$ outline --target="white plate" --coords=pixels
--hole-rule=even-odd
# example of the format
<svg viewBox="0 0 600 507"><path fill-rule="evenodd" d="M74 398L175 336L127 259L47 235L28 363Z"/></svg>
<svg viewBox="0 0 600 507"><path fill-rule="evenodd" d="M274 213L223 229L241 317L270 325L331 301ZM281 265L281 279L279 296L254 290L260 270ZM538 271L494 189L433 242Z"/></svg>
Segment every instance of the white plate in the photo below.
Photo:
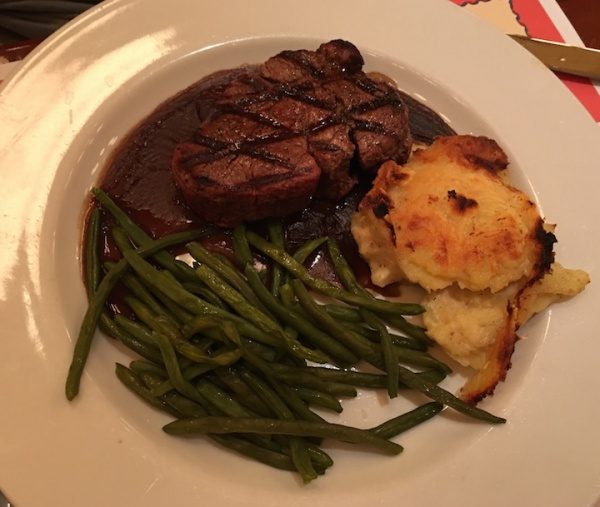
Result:
<svg viewBox="0 0 600 507"><path fill-rule="evenodd" d="M509 418L508 425L493 428L444 415L401 439L407 448L401 457L392 458L334 447L335 465L325 477L304 488L288 474L250 463L203 440L180 440L161 433L160 426L167 420L125 391L114 377L112 364L127 357L105 339L95 343L78 398L69 404L63 396L64 379L85 300L79 273L79 241L83 198L116 144L129 129L166 98L211 71L260 60L284 48L316 46L318 42L340 37L355 42L367 57L367 65L390 74L405 88L445 115L457 131L491 135L508 151L518 183L538 200L549 222L558 222L558 258L566 265L587 269L595 280L600 256L599 173L600 148L597 127L559 81L516 44L443 0L361 2L312 0L302 2L163 0L122 0L103 3L56 34L33 53L0 93L0 225L2 252L0 259L0 401L0 487L21 507L69 506L307 505L391 505L502 506L506 505L589 506L600 496L599 377L596 366L600 351L597 283L591 283L584 294L537 317L525 331L529 339L519 343L508 381L484 407ZM350 404L342 420L365 427L375 423L394 409L366 394Z"/></svg>

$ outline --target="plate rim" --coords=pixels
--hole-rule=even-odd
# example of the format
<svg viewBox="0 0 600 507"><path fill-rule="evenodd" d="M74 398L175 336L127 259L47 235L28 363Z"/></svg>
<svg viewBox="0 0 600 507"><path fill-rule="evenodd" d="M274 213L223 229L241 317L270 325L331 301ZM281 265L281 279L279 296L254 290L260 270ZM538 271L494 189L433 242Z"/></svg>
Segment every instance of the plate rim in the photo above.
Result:
<svg viewBox="0 0 600 507"><path fill-rule="evenodd" d="M16 127L16 133L12 136L0 133L0 160L7 164L19 158L7 155L6 148L10 143L15 143L18 147L26 147L26 142L18 138L19 132L20 117L15 115L14 103L10 102L15 97L23 97L22 90L44 75L45 70L52 76L64 75L61 69L52 69L52 64L68 63L70 49L81 40L89 42L89 38L108 29L106 25L107 20L115 21L116 17L130 16L142 8L142 0L116 0L93 8L90 12L66 26L35 51L23 64L23 68L16 72L3 86L0 98L0 114ZM434 12L442 12L467 32L468 37L478 37L478 42L484 48L491 44L496 51L500 49L513 59L507 64L507 68L516 68L533 79L533 90L542 90L546 95L556 99L567 114L564 123L577 125L576 130L581 136L577 144L585 147L584 141L590 141L597 138L597 132L591 130L597 128L580 105L576 101L549 72L541 68L540 64L513 43L501 38L499 34L494 34L479 20L463 18L464 14L457 15L459 9L448 5L445 0L437 2L431 0L418 4L421 6L410 5L407 0L394 7L396 9L407 9L418 18ZM18 234L13 225L4 218L0 222L0 226L5 233L9 233L9 242L16 248L22 246L23 236L35 243L35 235L40 226L38 213L28 214L26 223L22 223ZM482 104L482 107L491 107L486 101L487 97L483 90L473 90L474 96L466 98L457 92L458 100L468 100ZM144 69L161 64L161 58L166 58L177 52L178 48L165 48L163 53L156 54L156 59L146 62ZM15 274L8 269L16 267L3 265L0 273L3 283L7 283L8 278ZM0 470L4 468L13 451L11 446L10 451L0 451ZM64 149L69 142L64 138L62 148L45 147L52 151L55 157L59 157L60 149ZM510 139L516 138L518 134L524 132L525 126L517 125L517 132L511 132ZM543 188L541 194L548 192L543 182L536 181L534 189ZM472 477L477 476L476 465L471 463L469 471ZM597 267L596 263L591 262L583 267L591 271ZM157 31L156 32L149 35L155 42L161 40ZM90 73L98 69L89 61L90 67L83 71ZM600 492L590 491L590 501L594 501ZM88 408L89 414L98 414L98 407ZM437 45L430 43L426 51L435 51ZM58 90L58 96L64 99L66 95L65 91ZM504 120L498 128L502 131L507 128ZM182 1L180 4L190 6L194 4L190 1ZM152 8L160 10L157 2L151 2ZM259 2L259 8L265 8L268 2ZM598 148L590 149L590 154L599 153ZM33 160L21 153L21 160ZM95 392L96 400L101 401L102 395ZM310 7L316 7L319 3L311 0ZM597 459L592 465L600 468L600 464ZM12 487L9 483L5 488L10 493ZM427 493L422 491L422 499L427 499ZM540 156L536 163L548 159ZM4 190L0 195L5 198L8 192ZM321 9L328 12L332 8L328 6ZM386 2L385 6L393 6L394 2ZM315 34L322 33L320 27L315 30ZM43 201L43 196L36 195L35 198ZM144 7L148 8L148 0L144 0ZM415 70L419 73L422 69L417 65ZM454 492L454 498L459 499L458 492ZM35 100L29 107L34 110ZM238 2L238 7L243 6L243 2ZM105 83L105 87L110 87L110 83ZM372 40L381 40L375 36ZM427 58L433 58L428 52ZM133 43L134 35L130 34ZM36 252L34 245L31 251ZM205 1L206 5L213 3ZM0 379L4 378L0 372ZM524 393L525 400L528 393ZM75 411L81 407L74 407ZM386 49L381 51L387 54ZM374 47L368 49L379 49Z"/></svg>

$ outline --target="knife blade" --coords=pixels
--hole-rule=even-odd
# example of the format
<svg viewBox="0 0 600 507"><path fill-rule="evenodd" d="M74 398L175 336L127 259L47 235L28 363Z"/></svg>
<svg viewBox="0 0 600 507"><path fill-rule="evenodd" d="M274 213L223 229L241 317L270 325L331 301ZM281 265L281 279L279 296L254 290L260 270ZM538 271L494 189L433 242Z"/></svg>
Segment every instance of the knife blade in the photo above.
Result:
<svg viewBox="0 0 600 507"><path fill-rule="evenodd" d="M596 80L600 80L600 51L598 50L573 46L560 43L537 39L515 34L509 34L510 37L529 51L548 67L554 71L566 73L578 76L587 77Z"/></svg>

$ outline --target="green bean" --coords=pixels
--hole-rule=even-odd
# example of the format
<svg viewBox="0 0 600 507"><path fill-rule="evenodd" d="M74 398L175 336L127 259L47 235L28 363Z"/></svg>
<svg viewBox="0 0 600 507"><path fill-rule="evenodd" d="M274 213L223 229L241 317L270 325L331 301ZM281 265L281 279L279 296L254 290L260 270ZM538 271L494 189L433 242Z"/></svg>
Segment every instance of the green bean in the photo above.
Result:
<svg viewBox="0 0 600 507"><path fill-rule="evenodd" d="M205 400L197 391L194 386L183 377L176 353L172 343L166 336L160 333L154 332L153 333L159 345L165 367L168 373L169 379L177 391L178 391L194 401L201 403Z"/></svg>
<svg viewBox="0 0 600 507"><path fill-rule="evenodd" d="M246 370L241 372L242 377L254 391L258 396L275 414L280 419L294 420L294 415L287 406L268 385ZM292 461L305 484L317 478L317 474L312 464L305 442L299 438L293 437L289 441Z"/></svg>
<svg viewBox="0 0 600 507"><path fill-rule="evenodd" d="M414 315L422 313L424 311L422 306L415 304L410 304L398 303L361 296L338 288L325 280L317 278L312 275L299 263L283 250L268 242L252 231L247 231L246 236L250 244L271 258L295 276L300 279L310 287L318 292L340 300L376 311L387 313L397 313L405 315Z"/></svg>
<svg viewBox="0 0 600 507"><path fill-rule="evenodd" d="M430 345L435 343L426 333L425 328L416 325L408 321L400 315L384 314L380 313L379 316L392 327L400 331L406 335L418 340L425 345Z"/></svg>
<svg viewBox="0 0 600 507"><path fill-rule="evenodd" d="M334 382L325 382L309 373L313 368L292 366L275 363L270 364L248 350L247 347L244 347L244 358L253 366L264 374L267 378L282 381L290 385L311 388L335 396L356 397L357 393L355 389L347 385ZM277 382L278 386L281 383Z"/></svg>
<svg viewBox="0 0 600 507"><path fill-rule="evenodd" d="M354 364L359 360L352 352L308 321L295 312L285 307L274 298L264 286L260 280L257 272L252 266L247 265L245 271L246 276L249 284L256 294L259 299L266 305L275 316L301 333L304 337L308 338L318 347L334 359L344 364Z"/></svg>
<svg viewBox="0 0 600 507"><path fill-rule="evenodd" d="M360 308L360 313L365 322L377 331L379 336L384 364L387 375L387 390L390 398L395 398L398 394L398 359L394 350L391 337L384 323L373 313L365 308ZM336 273L346 288L355 294L364 296L370 299L370 294L358 283L350 267L343 256L336 241L330 237L327 242L329 253L335 268Z"/></svg>
<svg viewBox="0 0 600 507"><path fill-rule="evenodd" d="M358 356L366 359L370 361L381 357L375 346L370 341L346 328L327 314L312 298L300 280L292 280L290 283L303 309L317 322L325 328L328 332L334 336L345 346Z"/></svg>
<svg viewBox="0 0 600 507"><path fill-rule="evenodd" d="M280 222L270 221L267 226L269 239L271 243L282 249L285 249L284 233L283 228ZM271 277L271 293L275 298L279 298L279 291L283 278L283 271L280 265L276 263L273 263Z"/></svg>
<svg viewBox="0 0 600 507"><path fill-rule="evenodd" d="M207 380L205 379L200 379L195 385L199 393L206 399L226 415L230 417L254 417L256 414L243 406L232 397Z"/></svg>
<svg viewBox="0 0 600 507"><path fill-rule="evenodd" d="M310 375L329 382L341 383L359 387L378 388L386 387L387 383L386 379L387 375L380 374L359 372L352 370L342 370L324 367L314 367L300 368L286 367L289 371L305 375Z"/></svg>
<svg viewBox="0 0 600 507"><path fill-rule="evenodd" d="M196 271L197 275L204 284L234 309L237 313L251 322L265 332L282 333L282 330L275 321L261 311L250 303L237 291L221 279L216 272L206 265L201 265Z"/></svg>
<svg viewBox="0 0 600 507"><path fill-rule="evenodd" d="M240 373L243 379L263 401L266 406L279 417L286 419L294 418L294 414L290 410L279 393L275 390L267 383L246 369L242 369ZM325 468L330 466L334 463L327 454L318 447L306 442L306 446L311 457L316 465ZM323 419L318 417L313 417L305 420L323 421Z"/></svg>
<svg viewBox="0 0 600 507"><path fill-rule="evenodd" d="M174 344L177 351L183 356L197 363L220 366L227 366L236 363L242 356L241 350L237 349L223 349L223 351L217 354L209 355L202 352L202 350L188 342L182 341L181 342L177 341Z"/></svg>
<svg viewBox="0 0 600 507"><path fill-rule="evenodd" d="M91 191L92 195L101 203L104 208L108 210L136 244L142 247L149 246L153 240L150 236L131 220L127 214L117 206L115 202L102 190L94 187ZM171 271L176 275L181 273L181 269L176 265L173 257L166 252L157 251L152 253L157 262L167 269ZM207 235L213 231L212 227L190 231L186 231L173 235L181 238L181 240L172 244L179 244L186 243Z"/></svg>
<svg viewBox="0 0 600 507"><path fill-rule="evenodd" d="M230 436L206 435L211 439L226 447L237 451L251 458L268 465L289 470L295 470L295 469L289 458L279 452L279 446L269 441L269 438L258 435L249 435L250 441ZM202 405L180 395L174 392L165 395L164 400L170 405L187 417L199 417L207 415L207 411ZM221 413L215 409L209 409L210 413ZM282 467L281 463L287 463L286 467Z"/></svg>
<svg viewBox="0 0 600 507"><path fill-rule="evenodd" d="M108 296L125 270L127 266L125 262L118 264L111 270L106 275L99 284L96 292L90 301L89 305L83 320L75 346L71 363L69 369L65 387L66 398L71 401L78 394L81 378L91 347L98 321L104 309L104 305Z"/></svg>
<svg viewBox="0 0 600 507"><path fill-rule="evenodd" d="M387 385L387 375L359 372L352 370L340 370L331 368L319 367L308 367L308 372L321 379L332 382L348 384L356 387L377 388L385 388ZM437 370L431 370L423 372L417 373L417 376L434 384L441 382L444 378L445 374ZM407 387L400 382L400 386Z"/></svg>
<svg viewBox="0 0 600 507"><path fill-rule="evenodd" d="M316 390L303 387L292 387L292 388L304 402L310 405L317 405L329 409L338 413L342 413L342 406L337 399L329 394Z"/></svg>
<svg viewBox="0 0 600 507"><path fill-rule="evenodd" d="M426 352L419 351L401 347L394 346L393 351L398 361L414 366L437 369L447 374L451 373L451 368L441 361L435 358Z"/></svg>
<svg viewBox="0 0 600 507"><path fill-rule="evenodd" d="M155 314L159 314L164 313L164 311L154 297L139 280L139 279L130 273L124 273L121 280L123 284L132 294L146 305ZM105 266L110 269L115 264L111 262L106 262Z"/></svg>
<svg viewBox="0 0 600 507"><path fill-rule="evenodd" d="M209 290L202 284L198 282L191 282L187 281L182 283L182 286L188 291L192 293L200 296L209 303L214 306L220 308L224 310L228 309L227 305L215 294Z"/></svg>
<svg viewBox="0 0 600 507"><path fill-rule="evenodd" d="M175 391L171 391L161 396L163 400L186 417L200 417L208 415L207 410L200 404L183 396ZM153 391L157 388L154 386Z"/></svg>
<svg viewBox="0 0 600 507"><path fill-rule="evenodd" d="M329 437L348 442L368 444L393 455L403 448L386 440L434 416L446 405L464 414L494 424L506 420L469 405L436 385L450 369L425 352L430 341L424 330L401 317L423 312L422 306L380 300L360 286L333 239L321 238L303 244L292 256L285 252L282 226L268 223L269 242L242 226L233 231L236 259L245 269L245 277L228 261L193 242L188 250L197 261L193 268L163 251L173 236L155 242L100 190L96 191L98 202L107 201L106 208L124 228L114 227L113 234L124 259L109 267L99 284L98 254L99 210L92 210L86 235L85 278L91 306L101 304L88 319L149 361L133 360L128 368L117 364L118 378L146 402L181 419L163 427L168 434L205 433L220 444L259 461L284 469L298 471L305 482L311 481L332 464L331 458L315 445L302 439ZM391 398L397 395L398 388L410 387L435 400L366 431L326 422L308 406L317 405L340 413L342 408L337 396L356 396L356 387L386 387ZM309 273L301 264L325 241L344 290ZM128 302L144 326L118 315L113 322L104 308L106 297L119 278L129 290ZM69 400L77 394L83 368L91 347L91 337L85 336L89 343L78 346L78 339L65 390ZM341 364L353 364L362 358L388 374L369 374L307 365L307 361L326 362L330 357ZM254 267L250 245L272 259L270 292ZM341 304L318 305L310 295L306 287L338 300ZM439 369L415 373L397 363ZM406 337L389 333L386 323L398 328ZM163 271L143 259L152 254ZM262 387L262 395L256 392L257 381ZM265 393L277 401L265 401ZM134 248L124 231L140 249Z"/></svg>
<svg viewBox="0 0 600 507"><path fill-rule="evenodd" d="M244 381L269 409L276 417L286 419L294 419L293 414L286 405L272 389L268 384L245 368L239 371L240 378Z"/></svg>
<svg viewBox="0 0 600 507"><path fill-rule="evenodd" d="M221 326L222 320L213 315L197 315L184 324L181 330L183 336L188 339L198 333L205 332L211 330L219 329Z"/></svg>
<svg viewBox="0 0 600 507"><path fill-rule="evenodd" d="M291 284L302 306L313 318L318 320L330 333L335 335L342 343L359 356L378 368L385 370L387 365L382 360L382 355L378 346L372 343L367 339L345 327L334 319L315 303L300 280L293 280ZM393 352L398 359L410 365L429 367L437 368L446 373L450 371L449 367L440 361L423 352L398 347L394 347Z"/></svg>
<svg viewBox="0 0 600 507"><path fill-rule="evenodd" d="M139 276L145 280L153 289L162 292L171 299L191 313L198 315L216 315L232 322L237 326L242 334L262 343L274 346L281 347L282 345L281 341L267 333L261 330L246 320L204 301L196 296L185 290L181 284L172 280L162 272L157 270L133 251L125 252L126 259Z"/></svg>
<svg viewBox="0 0 600 507"><path fill-rule="evenodd" d="M311 410L307 405L299 396L299 395L288 386L278 381L275 377L270 377L269 381L271 385L281 398L285 400L286 403L299 419L316 422L323 421L325 420L323 418Z"/></svg>
<svg viewBox="0 0 600 507"><path fill-rule="evenodd" d="M476 419L494 424L505 423L506 419L493 415L488 412L468 404L453 395L447 391L415 374L414 372L403 367L399 367L399 376L401 382L411 388L419 391L431 399L439 402L451 407L459 412Z"/></svg>
<svg viewBox="0 0 600 507"><path fill-rule="evenodd" d="M168 273L172 275L178 280L182 282L182 283L188 280L195 280L195 272L194 268L185 262L179 259L175 258L174 263L179 270L181 276L177 276L174 270L167 270Z"/></svg>
<svg viewBox="0 0 600 507"><path fill-rule="evenodd" d="M181 371L182 376L186 381L190 382L204 374L213 370L219 366L216 364L208 364L194 363L184 367ZM154 388L152 394L155 396L162 396L175 388L173 384L170 380L166 380Z"/></svg>
<svg viewBox="0 0 600 507"><path fill-rule="evenodd" d="M204 379L200 379L196 384L196 388L201 395L222 414L229 417L241 418L256 417L255 413L245 408L241 404L228 394L210 382ZM256 444L274 451L280 451L281 447L275 442L271 441L270 437L266 437L261 435L248 435L247 438Z"/></svg>
<svg viewBox="0 0 600 507"><path fill-rule="evenodd" d="M152 335L152 331L144 325L138 322L129 319L118 313L114 318L116 324L121 328L145 344L151 347L155 347L158 351L158 345Z"/></svg>
<svg viewBox="0 0 600 507"><path fill-rule="evenodd" d="M293 255L294 260L301 264L303 264L310 255L318 248L327 241L327 237L319 237L305 242L297 249Z"/></svg>
<svg viewBox="0 0 600 507"><path fill-rule="evenodd" d="M184 324L193 318L194 316L178 305L174 302L167 296L163 293L159 291L155 291L154 294L157 299L161 302L165 309L163 312L171 316L171 320L177 321L178 325ZM170 274L169 272L165 272L166 275Z"/></svg>
<svg viewBox="0 0 600 507"><path fill-rule="evenodd" d="M171 320L162 318L158 315L154 314L144 303L135 297L127 294L124 299L128 306L135 314L138 319L146 326L152 330L163 333L175 340L176 339L182 340L183 338L178 328Z"/></svg>
<svg viewBox="0 0 600 507"><path fill-rule="evenodd" d="M282 383L278 377L277 373L273 370L272 366L245 348L244 353L244 357L248 363L264 374L272 387L277 393L286 403L299 418L311 421L322 421L325 420L310 410L297 394Z"/></svg>
<svg viewBox="0 0 600 507"><path fill-rule="evenodd" d="M352 270L343 256L336 241L330 237L328 240L328 251L336 269L336 272L345 286L351 291L369 298L374 298L371 294L358 283ZM400 315L396 315L389 313L384 313L380 316L371 314L370 321L378 321L378 325L372 325L377 329L383 325L382 319L394 326L426 347L431 341L425 333L423 328L410 323ZM339 314L343 314L342 318L360 318L365 310L360 308L358 311L351 309L339 310L344 307L331 308ZM357 311L358 316L352 314Z"/></svg>
<svg viewBox="0 0 600 507"><path fill-rule="evenodd" d="M153 406L170 414L176 417L181 417L180 413L161 399L154 397L146 387L138 375L124 366L116 362L116 367L115 371L117 376L122 383L142 399Z"/></svg>
<svg viewBox="0 0 600 507"><path fill-rule="evenodd" d="M214 415L219 416L225 413L207 400L206 399L201 403L186 398L175 392L169 392L160 398L186 417L199 417L207 415ZM256 454L263 455L263 450L268 457L270 453L276 453L281 458L281 447L273 441L268 436L256 435L247 435L248 443L251 450L253 446L258 446L259 451L250 453L243 453L251 457L267 464L272 464L267 460L266 462L259 457L257 458ZM160 379L147 372L142 377L145 382L150 389L155 390L159 387L161 383ZM235 438L230 436L218 437L215 435L208 435L208 437L220 443L238 439L240 443L247 441ZM238 450L235 446L231 448ZM202 397L197 401L202 401Z"/></svg>
<svg viewBox="0 0 600 507"><path fill-rule="evenodd" d="M131 274L125 273L122 280L128 289L157 316L163 316L170 328L176 329L179 323L189 319L189 314L175 304L160 292L150 293L143 281ZM127 251L134 251L133 247L123 229L116 227L112 230L113 238L119 249L123 254ZM176 278L169 270L162 273L173 281L178 283ZM155 296L159 299L166 308L166 310L156 301Z"/></svg>
<svg viewBox="0 0 600 507"><path fill-rule="evenodd" d="M252 290L236 268L221 258L213 254L198 243L189 243L186 247L191 256L201 263L205 264L212 269L226 282L238 291L252 304L256 306L268 315L268 311L257 298Z"/></svg>
<svg viewBox="0 0 600 507"><path fill-rule="evenodd" d="M216 340L208 336L197 336L190 340L199 350L206 354L217 355L216 351L213 349L220 340ZM219 348L219 352L223 352L227 350L232 350L227 346Z"/></svg>
<svg viewBox="0 0 600 507"><path fill-rule="evenodd" d="M196 270L197 274L208 287L216 293L235 309L243 317L250 321L262 330L273 334L279 337L292 354L305 359L319 363L324 363L329 361L329 357L318 350L313 350L304 346L290 334L286 333L276 322L246 301L240 293L217 278L216 273L205 265Z"/></svg>
<svg viewBox="0 0 600 507"><path fill-rule="evenodd" d="M427 347L422 341L413 338L389 333L393 345L423 352L427 351ZM342 324L349 329L376 343L380 342L380 334L373 328L353 322L344 321ZM334 315L325 308L328 314L333 316ZM325 307L328 305L320 305ZM385 324L381 319L381 323Z"/></svg>
<svg viewBox="0 0 600 507"><path fill-rule="evenodd" d="M436 402L430 402L414 409L406 413L389 420L369 430L370 431L381 438L390 439L416 426L421 423L430 419L439 413L443 408L443 404Z"/></svg>
<svg viewBox="0 0 600 507"><path fill-rule="evenodd" d="M379 320L377 316L370 311L365 309L360 309L361 313L367 324L371 326L377 330L380 336L380 341L385 370L387 373L387 390L390 398L395 398L398 394L398 356L401 352L396 353L389 333L384 323ZM398 349L400 352L404 349Z"/></svg>
<svg viewBox="0 0 600 507"><path fill-rule="evenodd" d="M65 389L67 399L71 400L78 394L81 378L93 340L94 333L108 296L128 266L127 260L121 259L104 277L98 286L97 290L89 304L80 328L67 378ZM144 247L139 249L135 255L143 262L143 257L155 254L168 247L198 238L200 231L189 231L189 232L170 235L155 241L149 240ZM99 200L98 196L94 194Z"/></svg>
<svg viewBox="0 0 600 507"><path fill-rule="evenodd" d="M393 316L390 314L378 314L380 318L391 326L397 328L407 336L391 334L393 340L396 344L419 350L426 350L431 341L424 333L424 329L408 322L400 315ZM332 304L327 304L323 306L327 313L337 320L344 321L344 325L356 331L364 321L360 313L360 310L352 307ZM374 331L367 328L363 328L359 331L366 337L371 338ZM403 330L396 326L391 322L403 323Z"/></svg>
<svg viewBox="0 0 600 507"><path fill-rule="evenodd" d="M273 413L246 383L240 377L237 372L229 368L220 368L214 371L216 375L227 387L231 391L236 395L239 402L254 412L264 417L270 417L274 415Z"/></svg>
<svg viewBox="0 0 600 507"><path fill-rule="evenodd" d="M350 323L354 323L359 324L364 322L363 318L362 318L358 309L347 306L338 305L334 304L327 304L322 306L327 313L336 319L344 321Z"/></svg>
<svg viewBox="0 0 600 507"><path fill-rule="evenodd" d="M234 256L238 265L238 267L243 269L246 264L253 264L254 259L251 252L246 235L246 228L244 224L242 224L234 228L232 235L233 241Z"/></svg>
<svg viewBox="0 0 600 507"><path fill-rule="evenodd" d="M119 263L111 270L106 275L99 284L98 289L91 300L83 320L75 346L71 364L69 368L65 389L67 399L72 400L79 392L80 381L91 346L98 320L104 308L104 305L108 296L125 270L127 266L126 262Z"/></svg>
<svg viewBox="0 0 600 507"><path fill-rule="evenodd" d="M223 446L238 452L243 455L270 466L286 470L295 470L295 469L289 457L279 452L271 450L242 439L231 436L206 435L211 439ZM161 397L167 404L179 413L186 417L202 417L208 414L207 410L200 404L182 396L175 392L170 392ZM151 375L145 374L143 378L146 382L151 389L155 389L160 380L154 379Z"/></svg>
<svg viewBox="0 0 600 507"><path fill-rule="evenodd" d="M226 438L222 436L211 434L210 438L224 447L236 451L241 454L267 465L278 469L292 471L297 470L289 456L264 448L242 439L229 436Z"/></svg>
<svg viewBox="0 0 600 507"><path fill-rule="evenodd" d="M225 446L237 451L261 462L280 468L276 463L283 460L285 456L279 452L279 446L271 442L269 438L261 435L248 435L252 442L230 436L226 436L208 435L208 437ZM205 407L201 404L184 397L177 393L172 392L163 396L162 399L176 410L187 417L200 417L210 414L221 414L222 412L216 408ZM155 390L157 382L147 375L143 378L151 380L150 384ZM271 462L274 455L276 459L274 464ZM285 470L294 469L290 462L290 467ZM238 442L234 445L230 445L231 442Z"/></svg>
<svg viewBox="0 0 600 507"><path fill-rule="evenodd" d="M85 282L88 299L90 302L96 292L100 282L101 274L99 255L99 240L101 221L101 215L99 207L94 207L91 213L87 226L85 252ZM132 338L124 335L117 327L108 314L107 310L102 310L98 322L100 329L108 335L118 339L127 346L145 357L144 354L148 354L153 355L150 351L144 350L142 345L130 339Z"/></svg>
<svg viewBox="0 0 600 507"><path fill-rule="evenodd" d="M320 246L326 241L327 237L321 237L307 241L298 247L292 257L299 263L303 264L310 255ZM291 275L286 271L284 271L281 284L282 286L287 284Z"/></svg>
<svg viewBox="0 0 600 507"><path fill-rule="evenodd" d="M176 435L189 435L210 433L219 434L239 433L280 434L295 436L318 437L330 438L344 442L368 445L387 454L396 455L402 451L402 446L378 437L369 431L331 423L289 420L212 417L177 420L164 426L163 430L169 434Z"/></svg>
<svg viewBox="0 0 600 507"><path fill-rule="evenodd" d="M100 267L98 251L98 245L100 229L101 216L99 207L94 207L90 214L87 226L86 234L85 257L85 279L88 298L91 300L100 282Z"/></svg>
<svg viewBox="0 0 600 507"><path fill-rule="evenodd" d="M346 384L331 382L323 382L323 380L311 375L309 371L302 372L303 368L292 371L282 368L278 368L277 365L273 365L276 378L284 382L290 386L295 386L304 387L317 390L333 396L356 397L357 395L356 389ZM309 370L307 367L305 370Z"/></svg>
<svg viewBox="0 0 600 507"><path fill-rule="evenodd" d="M323 450L317 445L311 442L305 442L306 447L312 462L313 462L314 466L318 473L324 472L328 468L332 466L334 462L330 456ZM285 452L285 449L282 451Z"/></svg>
<svg viewBox="0 0 600 507"><path fill-rule="evenodd" d="M135 360L130 363L129 368L130 369L137 374L140 375L144 373L150 373L155 376L162 377L163 379L167 377L167 373L164 368L154 363L145 361ZM155 396L157 394L151 393Z"/></svg>
<svg viewBox="0 0 600 507"><path fill-rule="evenodd" d="M284 306L290 309L295 309L298 307L293 290L289 283L284 283L280 288L280 297L282 302Z"/></svg>
<svg viewBox="0 0 600 507"><path fill-rule="evenodd" d="M372 297L358 282L352 270L343 256L336 240L329 237L327 240L327 246L329 255L333 263L337 276L345 287L353 293L364 295L368 297Z"/></svg>
<svg viewBox="0 0 600 507"><path fill-rule="evenodd" d="M294 415L285 404L270 387L248 371L243 370L239 373L243 379L254 391L259 397L276 415L279 419L286 420L294 420ZM304 442L298 438L291 438L290 443L291 455L293 463L305 483L307 483L317 478L317 473L312 465L311 460Z"/></svg>
<svg viewBox="0 0 600 507"><path fill-rule="evenodd" d="M122 322L136 336L150 344L159 347L153 331L163 334L179 346L181 353L188 356L181 359L182 367L187 366L191 361L200 362L207 360L201 350L196 349L185 341L179 329L171 320L166 318L162 315L153 315L151 310L133 296L125 296L125 301L134 312L139 319L145 326L139 324L134 322Z"/></svg>
<svg viewBox="0 0 600 507"><path fill-rule="evenodd" d="M148 343L139 339L130 333L106 315L102 315L100 321L104 331L117 339L128 348L147 360L158 364L162 364L162 357L156 345Z"/></svg>

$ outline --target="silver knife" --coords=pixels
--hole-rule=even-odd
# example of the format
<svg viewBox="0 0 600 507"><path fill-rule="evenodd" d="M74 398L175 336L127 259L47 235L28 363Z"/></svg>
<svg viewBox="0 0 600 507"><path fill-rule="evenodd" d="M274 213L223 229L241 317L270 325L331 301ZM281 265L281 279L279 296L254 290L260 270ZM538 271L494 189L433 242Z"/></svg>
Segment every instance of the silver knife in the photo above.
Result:
<svg viewBox="0 0 600 507"><path fill-rule="evenodd" d="M596 80L600 80L600 50L579 47L548 41L542 40L514 34L508 34L511 38L520 44L538 58L541 62L554 71L567 73L578 76L587 77Z"/></svg>

